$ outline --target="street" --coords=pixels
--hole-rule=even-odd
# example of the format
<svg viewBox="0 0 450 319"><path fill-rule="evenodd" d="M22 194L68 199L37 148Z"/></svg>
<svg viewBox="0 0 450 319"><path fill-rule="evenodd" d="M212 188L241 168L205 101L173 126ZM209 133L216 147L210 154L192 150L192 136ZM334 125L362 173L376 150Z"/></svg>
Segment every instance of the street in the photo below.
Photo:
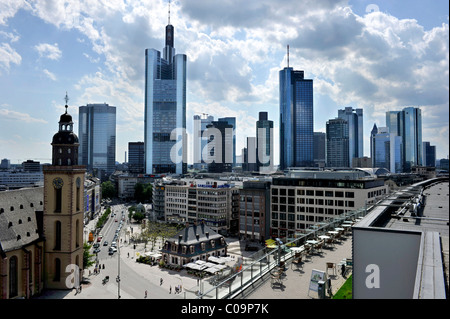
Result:
<svg viewBox="0 0 450 319"><path fill-rule="evenodd" d="M135 261L136 252L142 253L149 250L144 248L144 244L137 244L135 250L133 244L129 244L129 236L124 235L126 231L133 227L133 233L140 232L140 224L131 224L128 219L128 207L122 204L111 206L112 211L110 217L100 232L103 236L99 246L100 250L96 257L100 266L99 273L94 273L95 265L84 271L84 276L88 281L82 285L82 292L77 294L75 290L63 293L63 299L118 299L120 294L120 299L144 299L147 290L147 299L179 299L184 298L184 293L175 294L175 286L180 285L187 288L193 288L197 283L196 279L188 276L154 266L139 263ZM111 255L107 253L114 239L122 217L123 211L125 219L122 223L122 227L116 240L118 251ZM94 229L96 221L92 220L88 225L88 229ZM104 276L109 276L109 281L103 285ZM120 290L119 284L116 280L120 273ZM109 242L107 246L103 245L105 241ZM162 277L163 283L159 284ZM55 296L56 292L51 295Z"/></svg>

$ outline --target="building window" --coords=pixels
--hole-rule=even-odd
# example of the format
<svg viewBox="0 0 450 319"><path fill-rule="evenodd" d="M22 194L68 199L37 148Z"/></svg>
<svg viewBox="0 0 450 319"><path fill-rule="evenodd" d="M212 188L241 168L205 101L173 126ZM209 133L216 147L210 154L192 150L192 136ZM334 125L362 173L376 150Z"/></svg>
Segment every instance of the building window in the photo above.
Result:
<svg viewBox="0 0 450 319"><path fill-rule="evenodd" d="M56 258L55 260L54 271L55 269L54 276L54 281L60 281L61 267L61 262L59 258Z"/></svg>
<svg viewBox="0 0 450 319"><path fill-rule="evenodd" d="M61 223L60 221L56 221L55 226L55 245L54 250L61 250Z"/></svg>
<svg viewBox="0 0 450 319"><path fill-rule="evenodd" d="M16 256L12 256L10 260L9 269L9 298L16 297L18 294L18 260Z"/></svg>
<svg viewBox="0 0 450 319"><path fill-rule="evenodd" d="M62 200L62 190L60 187L59 189L55 189L55 212L61 212Z"/></svg>

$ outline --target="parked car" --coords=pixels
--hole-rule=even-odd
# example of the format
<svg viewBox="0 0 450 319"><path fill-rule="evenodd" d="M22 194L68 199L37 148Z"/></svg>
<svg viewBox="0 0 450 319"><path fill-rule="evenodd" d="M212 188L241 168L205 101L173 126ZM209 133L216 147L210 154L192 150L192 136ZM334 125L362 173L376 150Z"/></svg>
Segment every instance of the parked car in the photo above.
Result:
<svg viewBox="0 0 450 319"><path fill-rule="evenodd" d="M99 253L101 251L100 248L96 248L93 252L95 253Z"/></svg>
<svg viewBox="0 0 450 319"><path fill-rule="evenodd" d="M108 241L104 241L103 246L107 246L108 245Z"/></svg>

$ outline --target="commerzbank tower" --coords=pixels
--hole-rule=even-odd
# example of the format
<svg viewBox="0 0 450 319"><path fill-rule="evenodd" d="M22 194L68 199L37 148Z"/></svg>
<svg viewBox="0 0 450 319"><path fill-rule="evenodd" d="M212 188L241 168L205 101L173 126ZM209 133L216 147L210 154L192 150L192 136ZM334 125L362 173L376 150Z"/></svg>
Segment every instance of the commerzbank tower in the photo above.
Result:
<svg viewBox="0 0 450 319"><path fill-rule="evenodd" d="M145 168L146 174L183 174L187 172L186 150L187 138L185 133L186 127L186 68L187 58L185 54L175 54L174 41L174 28L170 23L170 6L168 24L165 29L165 45L162 58L161 52L154 49L145 49L145 111L144 120Z"/></svg>

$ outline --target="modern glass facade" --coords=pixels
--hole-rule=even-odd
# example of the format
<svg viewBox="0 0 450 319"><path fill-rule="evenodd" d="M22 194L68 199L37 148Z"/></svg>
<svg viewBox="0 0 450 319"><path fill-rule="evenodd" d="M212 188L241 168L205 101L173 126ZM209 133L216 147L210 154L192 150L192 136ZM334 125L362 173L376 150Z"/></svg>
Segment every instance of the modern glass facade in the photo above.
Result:
<svg viewBox="0 0 450 319"><path fill-rule="evenodd" d="M128 145L128 168L130 172L135 173L144 173L144 143L142 142L129 142Z"/></svg>
<svg viewBox="0 0 450 319"><path fill-rule="evenodd" d="M338 110L338 118L346 120L348 124L349 144L349 154L347 167L351 167L352 159L364 157L363 134L363 109L354 109L351 107L345 107L345 109Z"/></svg>
<svg viewBox="0 0 450 319"><path fill-rule="evenodd" d="M88 171L95 173L93 174L103 180L113 173L115 169L116 135L116 107L105 104L89 104L79 107L79 140L80 144L79 149L79 157L78 162L82 165L86 165Z"/></svg>
<svg viewBox="0 0 450 319"><path fill-rule="evenodd" d="M169 25L166 28L166 45L164 49L164 57L161 57L161 53L154 49L145 49L145 98L144 133L145 155L145 170L147 174L173 173L182 174L187 172L186 144L187 140L185 129L186 129L186 65L187 57L183 54L176 54L173 45L173 26Z"/></svg>
<svg viewBox="0 0 450 319"><path fill-rule="evenodd" d="M313 79L304 79L304 71L297 71L292 68L288 67L279 72L280 118L280 168L285 169L289 167L308 167L314 165L313 156Z"/></svg>
<svg viewBox="0 0 450 319"><path fill-rule="evenodd" d="M406 172L410 172L412 167L416 165L422 165L422 127L421 110L418 108L409 107L403 109L401 114L403 123L403 148L404 170Z"/></svg>
<svg viewBox="0 0 450 319"><path fill-rule="evenodd" d="M338 118L336 119L330 119L326 124L326 167L348 167L349 157L349 128L347 121L343 119Z"/></svg>
<svg viewBox="0 0 450 319"><path fill-rule="evenodd" d="M234 117L226 117L222 118L218 118L218 121L225 122L233 127L233 133L232 142L233 140L232 147L232 167L235 167L236 165L236 118Z"/></svg>
<svg viewBox="0 0 450 319"><path fill-rule="evenodd" d="M274 165L273 158L273 121L269 120L267 112L259 112L259 119L256 123L256 146L257 166L257 170L263 173L271 173Z"/></svg>
<svg viewBox="0 0 450 319"><path fill-rule="evenodd" d="M422 165L422 121L420 108L409 107L404 109L401 111L392 111L386 112L386 125L391 133L396 132L398 136L401 136L402 142L402 150L401 154L402 160L402 166L403 172L410 172L412 167L416 165Z"/></svg>
<svg viewBox="0 0 450 319"><path fill-rule="evenodd" d="M210 115L204 114L204 116L202 117L198 115L194 115L193 119L194 121L194 132L193 137L194 141L193 145L194 159L193 157L194 163L194 168L200 170L207 170L207 152L202 154L202 150L206 150L208 140L207 136L203 137L204 131L206 130L206 126L210 124L214 121L214 117Z"/></svg>

